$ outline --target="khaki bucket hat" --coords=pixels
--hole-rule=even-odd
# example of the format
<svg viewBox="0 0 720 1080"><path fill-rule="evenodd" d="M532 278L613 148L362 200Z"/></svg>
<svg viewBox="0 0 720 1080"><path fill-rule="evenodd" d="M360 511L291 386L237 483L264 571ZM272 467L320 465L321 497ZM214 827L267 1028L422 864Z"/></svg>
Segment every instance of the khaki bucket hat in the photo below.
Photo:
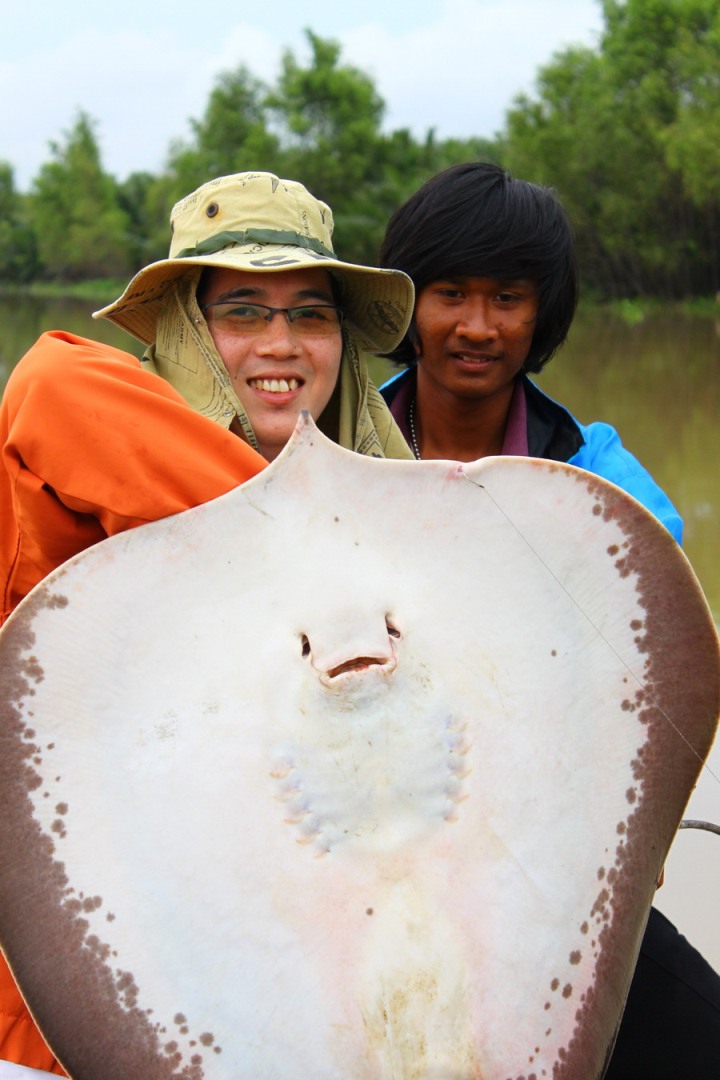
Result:
<svg viewBox="0 0 720 1080"><path fill-rule="evenodd" d="M157 319L170 283L197 267L217 267L265 273L317 267L329 271L341 284L340 304L365 346L384 352L393 349L403 337L413 311L414 291L412 282L403 272L345 263L335 256L332 246L333 217L329 206L313 197L302 184L262 172L245 172L211 180L177 203L171 213L172 238L168 258L149 265L137 273L118 300L94 313L94 317L108 319L148 345L155 340Z"/></svg>

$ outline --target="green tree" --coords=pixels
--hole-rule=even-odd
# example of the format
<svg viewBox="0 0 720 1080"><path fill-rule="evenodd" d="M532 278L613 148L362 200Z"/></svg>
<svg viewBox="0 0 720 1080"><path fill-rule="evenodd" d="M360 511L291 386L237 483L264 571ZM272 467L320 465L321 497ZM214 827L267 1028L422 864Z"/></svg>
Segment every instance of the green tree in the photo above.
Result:
<svg viewBox="0 0 720 1080"><path fill-rule="evenodd" d="M287 176L303 172L302 180L319 197L331 203L346 200L355 182L372 175L378 144L382 142L381 125L385 105L377 93L371 78L355 67L340 64L341 47L338 42L323 39L307 29L306 34L312 53L309 65L304 68L289 49L285 52L277 87L267 96L267 103L280 136Z"/></svg>
<svg viewBox="0 0 720 1080"><path fill-rule="evenodd" d="M680 160L688 115L708 117L707 105L698 91L697 75L715 46L711 29L717 22L717 0L603 0L605 30L598 50L572 49L560 53L538 74L536 98L520 97L508 114L505 161L515 173L557 186L576 224L585 280L608 295L649 293L672 296L717 289L717 195L708 191L708 182L698 181L713 169L714 139L704 148L696 137L692 170ZM714 93L712 77L704 91L706 98Z"/></svg>
<svg viewBox="0 0 720 1080"><path fill-rule="evenodd" d="M15 190L13 168L8 162L0 162L0 280L13 284L23 284L33 279L39 269L36 239L32 229L25 218L23 197Z"/></svg>
<svg viewBox="0 0 720 1080"><path fill-rule="evenodd" d="M148 172L134 172L117 186L118 205L126 216L128 223L126 237L127 248L133 272L151 262L167 256L169 232L169 207L172 203L171 182L167 176L158 177Z"/></svg>
<svg viewBox="0 0 720 1080"><path fill-rule="evenodd" d="M50 143L52 161L42 166L33 184L29 204L30 220L37 238L39 253L46 277L68 280L78 280L97 277L125 277L131 265L128 216L119 204L117 186L113 178L103 171L93 123L86 113L80 112L72 129L66 133L63 143Z"/></svg>
<svg viewBox="0 0 720 1080"><path fill-rule="evenodd" d="M304 67L290 50L285 52L277 85L268 95L266 102L281 148L280 173L301 181L317 196L330 204L335 218L337 247L345 257L360 260L375 251L378 226L387 199L385 194L384 153L386 142L381 126L385 106L370 77L355 67L340 62L341 48L337 41L325 40L307 29L306 34L311 50L310 62Z"/></svg>
<svg viewBox="0 0 720 1080"><path fill-rule="evenodd" d="M202 119L190 121L193 137L190 142L175 142L171 147L168 170L172 181L170 194L173 202L213 177L254 169L273 171L278 160L278 138L269 129L265 101L269 88L253 76L244 65L234 70L221 74L211 94Z"/></svg>
<svg viewBox="0 0 720 1080"><path fill-rule="evenodd" d="M336 223L335 246L343 256L358 262L374 262L389 215L428 177L446 165L481 155L490 144L480 140L438 142L432 130L420 141L404 128L385 134L382 124L386 107L369 74L342 62L340 44L306 30L311 55L307 64L302 64L290 50L285 52L277 85L267 96L266 104L280 141L280 162L276 171L303 182L315 195L331 205Z"/></svg>
<svg viewBox="0 0 720 1080"><path fill-rule="evenodd" d="M668 164L681 175L685 192L698 208L717 206L720 201L720 91L720 5L709 3L698 12L692 24L679 26L674 53L676 89L678 100L675 116L662 133Z"/></svg>

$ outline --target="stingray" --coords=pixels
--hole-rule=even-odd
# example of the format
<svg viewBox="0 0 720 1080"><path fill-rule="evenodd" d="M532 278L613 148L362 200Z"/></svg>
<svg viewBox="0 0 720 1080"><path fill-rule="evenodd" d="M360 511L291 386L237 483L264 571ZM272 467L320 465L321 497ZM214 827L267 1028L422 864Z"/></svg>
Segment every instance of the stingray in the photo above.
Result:
<svg viewBox="0 0 720 1080"><path fill-rule="evenodd" d="M689 564L669 534L643 507L612 485L568 465L499 457L467 465L363 459L328 442L305 415L282 455L260 475L210 504L106 540L53 572L19 607L1 634L0 851L0 939L15 976L47 1040L74 1080L594 1080L602 1075L613 1044L654 890L682 813L712 741L718 714L718 641L709 611Z"/></svg>

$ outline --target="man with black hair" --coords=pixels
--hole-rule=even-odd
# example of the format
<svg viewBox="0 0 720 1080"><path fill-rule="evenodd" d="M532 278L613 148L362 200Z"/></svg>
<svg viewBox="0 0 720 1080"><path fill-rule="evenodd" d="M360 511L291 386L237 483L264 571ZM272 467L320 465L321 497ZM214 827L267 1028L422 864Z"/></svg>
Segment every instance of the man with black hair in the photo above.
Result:
<svg viewBox="0 0 720 1080"><path fill-rule="evenodd" d="M391 217L381 250L380 265L402 270L414 281L416 296L413 318L402 341L389 356L405 367L380 390L417 458L468 461L495 454L525 455L571 463L614 482L644 504L681 543L683 522L670 501L639 462L624 448L616 431L606 423L580 424L568 410L542 393L527 376L540 371L566 339L577 305L578 281L571 226L554 191L513 177L497 165L476 162L451 167L430 179ZM663 915L652 908L606 1080L704 1080L720 1076L720 978Z"/></svg>

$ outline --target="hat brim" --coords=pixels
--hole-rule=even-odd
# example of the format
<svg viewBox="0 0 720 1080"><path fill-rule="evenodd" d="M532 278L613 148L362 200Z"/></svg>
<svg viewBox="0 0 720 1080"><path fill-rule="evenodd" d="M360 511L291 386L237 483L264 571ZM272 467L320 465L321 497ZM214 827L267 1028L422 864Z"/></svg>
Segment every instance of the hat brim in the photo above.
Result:
<svg viewBox="0 0 720 1080"><path fill-rule="evenodd" d="M410 277L399 271L361 266L290 245L250 244L231 246L207 255L162 260L151 264L137 273L117 300L94 313L92 317L109 319L145 344L151 344L155 341L157 321L166 292L172 281L197 268L212 267L267 273L315 268L326 270L342 283L342 306L345 316L359 333L362 345L386 353L397 346L405 334L413 311L414 290Z"/></svg>

